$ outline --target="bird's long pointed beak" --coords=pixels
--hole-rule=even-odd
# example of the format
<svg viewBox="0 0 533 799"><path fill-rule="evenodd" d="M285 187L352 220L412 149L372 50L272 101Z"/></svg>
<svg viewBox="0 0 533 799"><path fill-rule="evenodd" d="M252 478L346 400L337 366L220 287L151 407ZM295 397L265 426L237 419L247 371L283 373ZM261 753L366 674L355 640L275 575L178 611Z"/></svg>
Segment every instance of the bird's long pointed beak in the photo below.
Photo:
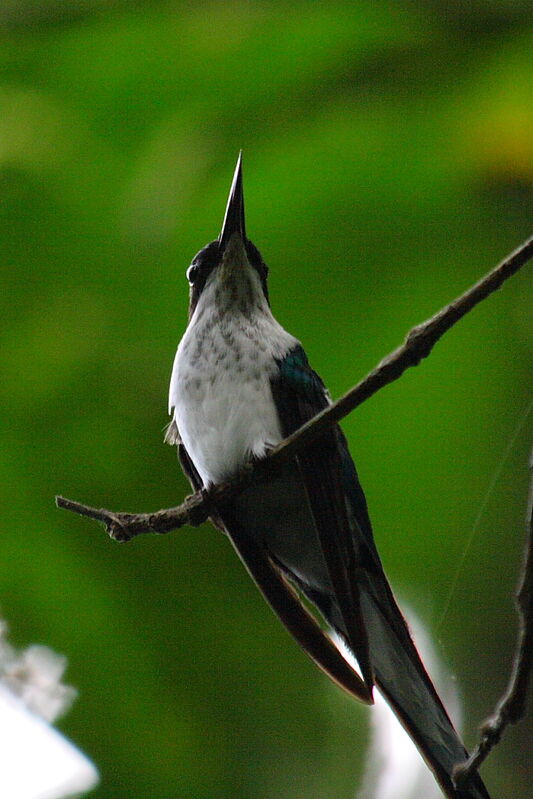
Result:
<svg viewBox="0 0 533 799"><path fill-rule="evenodd" d="M245 237L245 226L244 203L242 176L242 150L239 154L228 199L223 223L221 232L218 239L223 250L233 235L236 231L244 243Z"/></svg>

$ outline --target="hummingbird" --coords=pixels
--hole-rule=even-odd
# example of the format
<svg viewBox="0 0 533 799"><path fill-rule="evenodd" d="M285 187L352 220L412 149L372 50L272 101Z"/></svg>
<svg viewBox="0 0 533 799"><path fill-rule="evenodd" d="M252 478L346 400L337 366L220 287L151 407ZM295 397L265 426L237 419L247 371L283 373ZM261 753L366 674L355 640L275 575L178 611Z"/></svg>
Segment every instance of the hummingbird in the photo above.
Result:
<svg viewBox="0 0 533 799"><path fill-rule="evenodd" d="M300 646L331 679L362 702L372 705L374 688L382 694L418 748L447 798L452 799L491 799L477 773L462 790L454 786L453 771L468 755L425 669L383 569L374 539L366 501L344 434L335 424L284 464L264 474L238 494L212 510L211 521L227 535L260 591ZM241 152L237 161L220 235L196 254L186 272L190 288L188 325L176 351L169 391L169 413L172 418L164 439L177 447L181 465L195 492L232 480L248 462L261 461L273 448L332 402L322 380L310 366L301 343L278 323L271 311L267 283L268 269L258 249L246 236Z"/></svg>

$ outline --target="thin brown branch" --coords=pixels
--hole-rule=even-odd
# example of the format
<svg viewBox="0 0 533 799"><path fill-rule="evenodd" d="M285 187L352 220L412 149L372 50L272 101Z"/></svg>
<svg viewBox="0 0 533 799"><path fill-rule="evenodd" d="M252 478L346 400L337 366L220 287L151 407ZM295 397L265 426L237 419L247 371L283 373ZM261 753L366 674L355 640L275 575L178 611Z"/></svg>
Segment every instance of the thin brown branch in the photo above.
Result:
<svg viewBox="0 0 533 799"><path fill-rule="evenodd" d="M58 506L105 523L109 535L117 540L126 541L142 533L167 533L186 524L197 526L207 519L212 508L236 495L252 482L257 482L288 460L334 423L339 421L386 385L396 380L411 366L415 366L430 353L437 341L466 314L497 289L533 257L533 238L532 236L466 292L426 321L411 330L403 345L387 356L360 383L282 442L263 460L247 466L230 482L190 496L178 507L147 514L118 513L102 509L96 509L56 496Z"/></svg>
<svg viewBox="0 0 533 799"><path fill-rule="evenodd" d="M524 561L517 595L518 629L517 640L511 675L507 689L499 701L494 714L482 724L480 741L466 762L456 767L454 777L458 787L464 787L470 778L475 773L491 751L499 742L507 726L516 723L522 719L526 710L527 692L533 666L533 452L530 463L531 473L527 519L528 534L526 544Z"/></svg>
<svg viewBox="0 0 533 799"><path fill-rule="evenodd" d="M125 542L142 533L150 533L165 534L186 524L194 526L198 526L208 518L208 503L203 493L197 493L186 498L180 506L151 513L140 513L114 512L103 508L97 509L61 496L55 498L57 507L69 510L79 515L88 517L105 524L108 533L116 541Z"/></svg>

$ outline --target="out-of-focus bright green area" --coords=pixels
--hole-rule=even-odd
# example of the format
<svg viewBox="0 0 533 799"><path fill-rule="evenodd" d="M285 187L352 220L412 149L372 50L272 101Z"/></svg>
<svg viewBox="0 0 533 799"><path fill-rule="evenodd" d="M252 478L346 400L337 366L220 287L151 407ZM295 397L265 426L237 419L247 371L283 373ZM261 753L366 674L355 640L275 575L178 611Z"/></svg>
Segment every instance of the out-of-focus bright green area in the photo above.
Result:
<svg viewBox="0 0 533 799"><path fill-rule="evenodd" d="M0 542L0 605L16 643L45 642L70 657L69 678L81 695L62 727L98 763L103 780L94 797L249 799L352 796L360 777L369 714L330 685L298 650L266 606L223 537L207 526L118 546L93 524L53 508L54 493L117 509L150 510L177 504L188 490L172 449L162 444L167 388L174 350L186 323L187 287L184 273L193 253L218 234L237 150L244 148L248 230L271 268L271 303L280 322L303 341L312 362L337 397L401 342L407 330L456 296L531 232L533 201L533 19L530 2L235 2L221 3L4 0L0 9L0 208L1 288L2 530ZM464 694L467 743L506 683L515 632L512 598L523 539L531 417L519 427L532 392L532 269L525 270L448 334L428 360L352 414L344 424L366 490L382 559L396 589L431 626ZM499 799L520 799L531 794L533 733L531 720L510 732L483 772Z"/></svg>

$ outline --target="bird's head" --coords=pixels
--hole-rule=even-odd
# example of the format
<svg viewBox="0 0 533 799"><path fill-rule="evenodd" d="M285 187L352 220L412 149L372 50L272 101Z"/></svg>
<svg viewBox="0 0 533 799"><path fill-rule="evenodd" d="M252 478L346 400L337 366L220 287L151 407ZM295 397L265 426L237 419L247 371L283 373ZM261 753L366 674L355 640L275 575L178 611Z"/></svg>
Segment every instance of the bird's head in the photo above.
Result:
<svg viewBox="0 0 533 799"><path fill-rule="evenodd" d="M223 224L219 237L207 245L195 255L186 273L190 286L189 318L191 318L201 298L208 293L210 301L220 306L219 310L230 308L244 312L253 308L254 304L268 302L267 276L268 270L257 248L246 236L242 171L242 153L240 153L237 162L227 203Z"/></svg>

